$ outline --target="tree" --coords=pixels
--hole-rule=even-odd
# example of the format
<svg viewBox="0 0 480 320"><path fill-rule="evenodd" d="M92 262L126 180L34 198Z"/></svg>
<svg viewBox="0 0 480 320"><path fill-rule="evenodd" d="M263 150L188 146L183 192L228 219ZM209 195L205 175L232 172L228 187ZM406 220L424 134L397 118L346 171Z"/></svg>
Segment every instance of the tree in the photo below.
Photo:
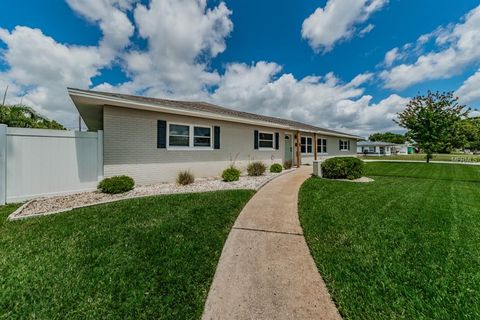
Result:
<svg viewBox="0 0 480 320"><path fill-rule="evenodd" d="M394 143L398 144L402 144L406 142L408 140L406 136L401 134L398 134L390 132L386 132L384 133L375 133L369 136L369 140L372 141L380 141Z"/></svg>
<svg viewBox="0 0 480 320"><path fill-rule="evenodd" d="M54 120L50 120L34 111L33 109L24 105L14 105L10 106L0 106L0 123L6 124L10 127L35 128L49 129L66 130L63 126Z"/></svg>
<svg viewBox="0 0 480 320"><path fill-rule="evenodd" d="M480 117L475 117L473 118L468 118L461 121L458 126L458 131L457 138L455 141L455 147L457 148L468 149L476 151L480 149Z"/></svg>
<svg viewBox="0 0 480 320"><path fill-rule="evenodd" d="M465 106L458 103L458 97L454 97L453 92L435 93L428 91L427 95L423 96L419 95L410 100L403 112L397 114L399 119L393 120L402 127L407 129L407 136L414 140L418 145L427 155L427 163L429 162L434 152L438 152L451 146L458 131L459 122L467 117L469 110Z"/></svg>

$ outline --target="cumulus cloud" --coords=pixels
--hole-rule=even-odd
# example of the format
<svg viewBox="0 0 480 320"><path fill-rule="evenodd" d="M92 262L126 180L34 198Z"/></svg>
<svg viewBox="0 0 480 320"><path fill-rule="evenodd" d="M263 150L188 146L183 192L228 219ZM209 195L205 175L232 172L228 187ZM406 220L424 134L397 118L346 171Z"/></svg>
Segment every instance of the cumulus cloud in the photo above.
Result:
<svg viewBox="0 0 480 320"><path fill-rule="evenodd" d="M9 69L1 73L0 76L5 84L10 86L8 102L18 103L20 99L50 117L67 121L65 117L70 112L70 121L72 121L73 109L68 101L65 86L75 86L88 87L91 83L91 78L98 74L98 70L104 63L98 48L94 47L74 46L69 46L57 43L54 39L45 35L39 30L26 27L17 27L11 32L0 28L0 40L6 44L8 49L4 52L3 59L8 65Z"/></svg>
<svg viewBox="0 0 480 320"><path fill-rule="evenodd" d="M380 77L384 82L384 87L399 90L404 89L412 85L428 80L448 78L458 74L463 71L465 67L478 62L480 55L480 19L480 5L467 14L460 23L441 28L437 28L434 32L421 36L417 42L417 46L420 46L433 38L435 41L435 49L429 52L420 55L414 63L409 64L405 63L395 66L389 70L381 72ZM413 53L418 52L418 50L412 50Z"/></svg>
<svg viewBox="0 0 480 320"><path fill-rule="evenodd" d="M469 104L473 102L477 102L480 101L480 68L471 76L466 80L464 82L461 86L455 93L456 96L460 97L460 101L465 104Z"/></svg>
<svg viewBox="0 0 480 320"><path fill-rule="evenodd" d="M66 0L70 7L76 12L91 22L98 24L103 34L103 38L100 43L100 49L106 58L112 58L118 50L120 50L127 46L134 31L134 26L124 12L131 10L133 4L138 0Z"/></svg>
<svg viewBox="0 0 480 320"><path fill-rule="evenodd" d="M130 10L132 2L127 0L68 0L69 4L73 10L91 21L98 24L103 33L103 37L98 46L86 46L62 44L45 34L40 30L22 26L17 26L12 30L0 29L0 39L6 46L0 58L8 67L5 71L0 72L0 85L9 86L8 103L25 103L51 118L58 120L68 127L74 127L77 122L77 114L66 91L67 86L87 88L92 84L91 79L99 74L101 69L109 66L116 57L118 51L128 46L130 37L133 33L134 29L126 14L123 10Z"/></svg>
<svg viewBox="0 0 480 320"><path fill-rule="evenodd" d="M149 6L139 5L134 12L135 20L140 36L148 41L148 49L144 51L135 51L127 53L124 57L126 70L133 79L131 86L141 88L148 88L145 94L182 97L197 97L220 81L220 75L215 71L209 70L208 62L226 49L225 39L233 29L233 24L230 18L231 12L223 2L212 8L207 8L205 0L152 0Z"/></svg>
<svg viewBox="0 0 480 320"><path fill-rule="evenodd" d="M302 27L302 37L308 41L311 47L317 51L321 51L326 52L331 50L338 42L346 40L352 37L357 30L357 26L365 22L373 12L379 10L387 4L389 0L328 0L324 8L317 8L314 13L304 20ZM361 29L359 33L362 36L374 29L374 24L369 24Z"/></svg>
<svg viewBox="0 0 480 320"><path fill-rule="evenodd" d="M61 44L37 29L19 26L11 31L0 29L0 39L6 46L2 59L9 69L0 74L0 87L10 85L10 99L21 99L47 115L71 127L76 127L76 112L65 90L67 86L92 88L91 79L115 61L120 64L130 79L124 83L113 85L109 83L98 85L93 89L168 98L204 100L246 111L293 119L330 128L366 135L372 131L398 129L391 120L406 104L406 99L394 94L377 103L364 92L364 88L374 75L370 73L361 73L346 83L331 72L321 76L313 75L298 79L292 74L283 72L282 66L274 62L261 61L253 64L233 63L227 65L223 74L211 68L210 64L213 59L226 49L226 40L234 28L230 18L232 13L223 2L208 7L205 0L152 0L148 6L132 0L112 0L92 1L68 0L69 5L81 16L99 26L104 35L96 46L84 46ZM365 21L370 14L384 5L385 1L363 1L362 19L354 21ZM129 42L135 28L139 37L145 40L145 49L135 49Z"/></svg>
<svg viewBox="0 0 480 320"><path fill-rule="evenodd" d="M392 95L376 104L372 102L372 97L364 94L362 86L372 78L372 74L362 74L357 76L349 82L343 82L332 73L320 77L310 76L297 80L292 74L282 73L282 68L278 64L270 62L259 62L253 65L236 63L228 65L217 90L211 96L212 102L235 107L241 110L294 119L304 122L365 135L372 131L381 130L399 130L392 120L397 112L402 111L408 100L397 95Z"/></svg>

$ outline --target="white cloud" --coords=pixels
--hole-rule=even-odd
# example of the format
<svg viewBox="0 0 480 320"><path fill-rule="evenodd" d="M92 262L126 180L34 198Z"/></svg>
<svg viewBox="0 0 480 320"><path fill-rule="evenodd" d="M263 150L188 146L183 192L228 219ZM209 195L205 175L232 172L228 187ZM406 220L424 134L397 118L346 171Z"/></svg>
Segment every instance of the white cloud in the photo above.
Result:
<svg viewBox="0 0 480 320"><path fill-rule="evenodd" d="M472 10L464 17L462 22L455 25L450 25L444 28L439 28L430 34L424 35L417 40L417 46L428 42L430 38L435 38L436 50L420 55L414 63L398 65L389 70L384 71L379 75L383 81L386 88L401 90L410 86L427 80L448 78L458 74L463 71L466 66L478 63L480 58L480 20L480 5Z"/></svg>
<svg viewBox="0 0 480 320"><path fill-rule="evenodd" d="M372 31L375 27L373 24L368 24L367 26L362 29L359 33L359 36L362 37L366 35L368 33Z"/></svg>
<svg viewBox="0 0 480 320"><path fill-rule="evenodd" d="M124 57L126 70L134 79L131 85L148 89L147 94L154 95L170 95L174 93L176 96L187 97L196 96L210 86L217 84L220 78L217 72L209 70L208 61L226 49L225 39L233 29L233 24L230 18L231 12L223 2L213 8L207 8L205 0L152 0L149 6L139 5L134 12L135 20L140 36L148 41L148 50L128 52Z"/></svg>
<svg viewBox="0 0 480 320"><path fill-rule="evenodd" d="M259 62L253 65L249 65L236 63L228 65L217 90L211 96L212 102L235 107L240 110L294 119L308 123L365 135L375 130L399 130L392 120L396 113L402 110L408 100L397 95L392 95L377 104L372 103L372 97L364 94L364 89L360 87L372 78L371 74L360 74L350 82L344 83L333 74L329 73L322 77L311 76L298 80L291 74L281 73L281 67L275 63Z"/></svg>
<svg viewBox="0 0 480 320"><path fill-rule="evenodd" d="M0 39L7 47L2 53L1 59L8 66L7 70L0 73L0 82L2 93L4 86L9 85L8 103L18 103L22 101L49 117L57 120L69 127L75 127L77 120L77 113L66 91L67 86L87 88L92 84L91 79L99 74L101 69L109 66L116 57L118 51L124 49L129 43L129 39L135 29L123 11L131 8L131 1L125 0L68 0L69 5L78 13L87 18L93 23L98 23L103 33L103 37L98 46L84 46L63 44L46 35L40 30L22 26L18 26L10 31L0 28Z"/></svg>
<svg viewBox="0 0 480 320"><path fill-rule="evenodd" d="M454 94L460 98L461 103L468 104L475 102L480 102L480 69L466 80L464 82L460 88Z"/></svg>
<svg viewBox="0 0 480 320"><path fill-rule="evenodd" d="M392 49L385 54L384 62L386 66L391 66L398 58L399 54L399 50L397 47Z"/></svg>
<svg viewBox="0 0 480 320"><path fill-rule="evenodd" d="M374 11L379 10L387 4L389 0L329 0L326 4L325 8L317 8L314 13L304 20L302 27L302 37L308 41L311 47L317 51L321 51L326 52L332 49L336 43L351 38L355 33L357 25L364 23ZM364 35L373 29L373 24L369 24L361 30L360 35Z"/></svg>
<svg viewBox="0 0 480 320"><path fill-rule="evenodd" d="M17 27L11 32L0 28L0 40L6 44L8 49L4 54L3 59L9 66L8 70L0 74L0 78L16 89L9 92L7 102L18 103L23 96L23 102L28 104L50 117L64 121L73 121L74 110L71 106L66 91L66 86L88 87L91 83L90 79L97 74L99 69L103 66L104 62L97 47L71 46L60 44L50 37L46 36L39 30L26 27ZM64 117L69 113L68 119Z"/></svg>
<svg viewBox="0 0 480 320"><path fill-rule="evenodd" d="M298 80L291 74L283 72L281 66L273 62L259 62L252 64L232 63L227 65L224 75L210 67L211 60L226 49L226 39L234 28L230 17L232 13L223 2L208 9L205 0L153 0L149 6L140 5L128 0L92 1L68 0L73 9L88 20L99 25L104 34L97 46L78 46L59 43L39 30L25 27L18 27L11 31L0 29L0 40L6 44L3 60L9 66L8 70L0 74L0 89L5 85L10 84L9 98L17 101L24 95L23 101L49 116L71 127L76 125L76 112L65 90L66 86L85 88L92 87L91 79L117 59L131 79L117 86L105 82L94 89L146 95L156 97L199 99L252 112L294 119L330 128L366 135L372 131L398 129L390 119L406 105L406 99L393 94L378 103L372 103L373 98L364 93L364 86L374 76L370 73L359 74L348 82L344 82L332 73L321 76L308 76ZM133 23L128 20L125 10L132 10L138 35L146 40L147 48L142 50L132 50L129 44ZM370 1L362 10L366 16L377 9L381 2ZM111 14L120 16L107 22Z"/></svg>
<svg viewBox="0 0 480 320"><path fill-rule="evenodd" d="M125 13L125 11L131 10L133 4L138 0L66 0L70 7L85 18L94 23L98 24L103 34L103 38L100 44L100 49L106 52L102 52L106 57L111 59L117 51L122 49L127 46L134 31L134 27Z"/></svg>

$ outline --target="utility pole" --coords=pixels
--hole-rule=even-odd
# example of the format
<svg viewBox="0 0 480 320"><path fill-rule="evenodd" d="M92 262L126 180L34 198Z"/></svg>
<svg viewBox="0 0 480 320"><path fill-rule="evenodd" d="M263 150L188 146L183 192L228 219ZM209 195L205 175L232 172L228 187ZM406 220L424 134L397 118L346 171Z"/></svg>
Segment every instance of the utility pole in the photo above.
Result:
<svg viewBox="0 0 480 320"><path fill-rule="evenodd" d="M5 104L6 97L9 87L7 84L6 89L4 93L2 106L6 105Z"/></svg>

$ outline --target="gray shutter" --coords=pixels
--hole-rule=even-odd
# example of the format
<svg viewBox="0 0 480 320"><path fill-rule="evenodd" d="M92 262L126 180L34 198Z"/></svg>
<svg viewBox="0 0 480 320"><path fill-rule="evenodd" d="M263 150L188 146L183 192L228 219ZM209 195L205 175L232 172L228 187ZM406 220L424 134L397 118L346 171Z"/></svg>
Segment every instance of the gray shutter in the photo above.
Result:
<svg viewBox="0 0 480 320"><path fill-rule="evenodd" d="M166 121L162 120L158 120L157 123L157 148L166 148L166 140L167 128Z"/></svg>
<svg viewBox="0 0 480 320"><path fill-rule="evenodd" d="M279 134L277 131L275 134L275 149L278 150L279 150Z"/></svg>
<svg viewBox="0 0 480 320"><path fill-rule="evenodd" d="M258 149L259 148L258 143L258 138L259 134L258 130L255 130L254 133L254 149Z"/></svg>
<svg viewBox="0 0 480 320"><path fill-rule="evenodd" d="M339 141L339 150L342 150L342 146L341 139Z"/></svg>
<svg viewBox="0 0 480 320"><path fill-rule="evenodd" d="M214 129L214 149L220 149L220 128L219 126L215 126Z"/></svg>

